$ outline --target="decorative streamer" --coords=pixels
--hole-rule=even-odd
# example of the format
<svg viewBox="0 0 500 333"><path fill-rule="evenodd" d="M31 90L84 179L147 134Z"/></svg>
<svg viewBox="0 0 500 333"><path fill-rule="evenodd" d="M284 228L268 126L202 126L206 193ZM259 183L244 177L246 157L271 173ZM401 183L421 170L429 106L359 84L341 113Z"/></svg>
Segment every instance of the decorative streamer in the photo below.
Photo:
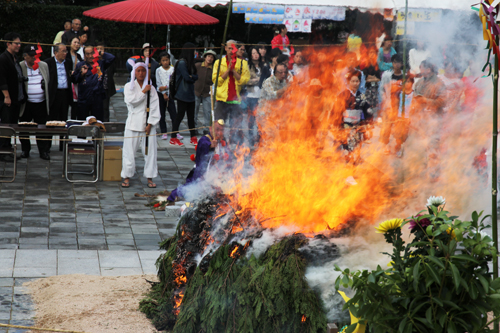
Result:
<svg viewBox="0 0 500 333"><path fill-rule="evenodd" d="M92 71L91 69L92 74L97 74L100 70L98 61L99 57L99 50L98 52L97 48L94 48L93 65Z"/></svg>
<svg viewBox="0 0 500 333"><path fill-rule="evenodd" d="M495 40L495 36L500 35L500 28L496 22L497 11L495 6L493 6L494 0L482 0L480 4L479 11L479 16L481 20L483 27L483 39L488 41L487 49L493 50L493 54L500 55L500 51L498 46Z"/></svg>
<svg viewBox="0 0 500 333"><path fill-rule="evenodd" d="M153 51L150 55L151 58L155 53L156 51L161 50L165 50L166 48L166 46L161 46L163 47L158 47L153 49Z"/></svg>
<svg viewBox="0 0 500 333"><path fill-rule="evenodd" d="M40 45L40 43L38 43L36 52L35 59L33 67L33 70L37 70L39 66L40 58L43 51Z"/></svg>

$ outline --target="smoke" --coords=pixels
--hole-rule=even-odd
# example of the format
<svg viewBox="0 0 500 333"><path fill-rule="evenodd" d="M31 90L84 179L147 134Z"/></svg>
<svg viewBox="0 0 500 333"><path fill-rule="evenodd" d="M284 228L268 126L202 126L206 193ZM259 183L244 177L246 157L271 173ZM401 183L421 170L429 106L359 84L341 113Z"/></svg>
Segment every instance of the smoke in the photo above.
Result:
<svg viewBox="0 0 500 333"><path fill-rule="evenodd" d="M234 208L252 210L255 224L255 216L273 219L265 224L261 237L255 239L247 251L247 256L260 256L272 245L284 237L295 232L320 232L346 224L352 227L349 236L327 240L338 247L339 257L310 265L305 274L310 287L317 290L323 301L330 321L346 320L340 309L343 301L339 298L334 285L338 273L334 271L334 265L352 270L369 269L387 265L388 257L381 252L391 252L382 235L375 234L373 226L386 219L410 217L425 208L425 202L429 196L445 196L446 210L466 221L473 210L491 212L490 188L491 162L491 110L492 90L489 78L483 78L480 71L487 59L480 23L476 14L456 11L443 11L439 23L418 23L407 49L414 47L417 41L424 41L443 77L446 63L452 63L457 72L466 73L467 77L460 79L458 102L448 109L442 118L421 110L410 117L411 126L402 157L382 155L383 145L379 142L380 126L374 127L372 141L361 146L361 163L354 166L347 164L338 150L338 136L328 124L311 123L310 115L332 107L342 109L336 96L345 88L343 81L335 78L336 69L333 60L342 60L343 48L322 49L321 54L311 50L303 52L310 55L310 76L321 81L323 90L316 101L309 100L313 93L308 82L292 82L285 98L267 105L269 118L260 121L259 128L263 135L260 148L253 152L251 159L241 153L226 167L211 167L204 180L184 187L185 199L192 201L219 191L234 196ZM212 234L214 240L220 239L218 234L233 215L227 214L214 227ZM327 253L321 254L324 245L312 238L307 246L328 259ZM254 229L249 224L237 240L243 244ZM220 244L215 240L196 261L216 249ZM430 169L438 170L439 177L430 177ZM435 147L437 158L430 160L430 151ZM432 141L436 131L440 135L438 144ZM448 107L456 96L450 94L447 98ZM332 130L327 136L320 134L325 130ZM397 50L402 53L402 42Z"/></svg>

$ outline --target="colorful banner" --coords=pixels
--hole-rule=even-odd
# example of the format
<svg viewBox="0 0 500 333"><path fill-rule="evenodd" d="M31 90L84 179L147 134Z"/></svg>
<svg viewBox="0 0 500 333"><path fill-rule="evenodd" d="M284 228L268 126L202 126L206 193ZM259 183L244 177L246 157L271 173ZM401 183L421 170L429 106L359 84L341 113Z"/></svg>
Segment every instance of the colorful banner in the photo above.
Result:
<svg viewBox="0 0 500 333"><path fill-rule="evenodd" d="M310 33L311 29L312 19L284 19L283 25L284 23L287 28L288 32L297 32Z"/></svg>
<svg viewBox="0 0 500 333"><path fill-rule="evenodd" d="M341 21L345 20L345 14L346 10L345 7L321 6L290 6L286 5L285 8L285 19L321 19L330 20Z"/></svg>
<svg viewBox="0 0 500 333"><path fill-rule="evenodd" d="M233 13L247 13L258 14L279 15L284 15L285 5L271 5L261 4L245 3L242 4L237 4L233 5Z"/></svg>
<svg viewBox="0 0 500 333"><path fill-rule="evenodd" d="M260 24L283 24L284 20L282 14L281 16L277 15L261 14L246 13L245 16L245 22L247 23Z"/></svg>
<svg viewBox="0 0 500 333"><path fill-rule="evenodd" d="M416 9L408 8L408 22L439 22L441 19L442 11L438 9ZM400 22L405 20L405 10L403 9L398 12L397 17L397 21Z"/></svg>

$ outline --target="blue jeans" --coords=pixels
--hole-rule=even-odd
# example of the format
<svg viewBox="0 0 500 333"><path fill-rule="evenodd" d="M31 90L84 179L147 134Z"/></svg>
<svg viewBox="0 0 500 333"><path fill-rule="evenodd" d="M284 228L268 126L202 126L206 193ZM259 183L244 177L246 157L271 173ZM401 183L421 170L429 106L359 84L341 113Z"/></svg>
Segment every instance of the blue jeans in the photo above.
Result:
<svg viewBox="0 0 500 333"><path fill-rule="evenodd" d="M195 127L201 127L198 123L198 116L201 102L203 106L203 110L204 122L203 126L210 126L212 121L211 110L211 103L210 96L205 97L199 96L195 96Z"/></svg>

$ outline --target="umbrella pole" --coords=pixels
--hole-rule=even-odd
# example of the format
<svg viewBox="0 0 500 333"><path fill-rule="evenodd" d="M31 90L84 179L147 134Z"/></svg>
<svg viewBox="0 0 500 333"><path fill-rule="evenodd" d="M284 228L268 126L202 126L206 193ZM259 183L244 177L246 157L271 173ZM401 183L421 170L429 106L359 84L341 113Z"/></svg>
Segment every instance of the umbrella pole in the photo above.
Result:
<svg viewBox="0 0 500 333"><path fill-rule="evenodd" d="M167 52L170 53L170 33L171 29L169 28L172 26L168 25L167 32L167 41L166 39Z"/></svg>
<svg viewBox="0 0 500 333"><path fill-rule="evenodd" d="M221 48L216 78L214 86L214 91L212 99L212 102L215 107L216 103L216 97L219 77L221 64L223 55L227 32L229 20L232 8L232 0L230 0L229 4L228 5L228 9L225 26L223 37L221 45ZM214 119L214 108L212 108L212 119ZM215 121L212 122L212 127L216 126L215 125ZM214 133L213 129L211 133Z"/></svg>

